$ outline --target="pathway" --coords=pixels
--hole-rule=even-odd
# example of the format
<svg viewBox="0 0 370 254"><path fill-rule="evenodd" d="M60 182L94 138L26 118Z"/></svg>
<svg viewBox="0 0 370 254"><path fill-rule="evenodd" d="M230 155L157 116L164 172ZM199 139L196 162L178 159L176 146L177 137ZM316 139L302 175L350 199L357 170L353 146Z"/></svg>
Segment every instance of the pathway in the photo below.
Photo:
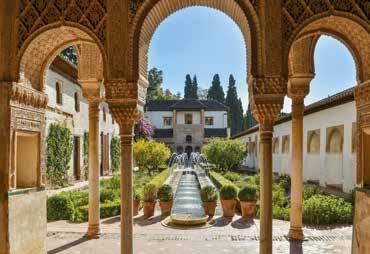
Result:
<svg viewBox="0 0 370 254"><path fill-rule="evenodd" d="M216 218L217 222L215 226L205 229L197 229L181 230L163 227L161 223L162 218L158 215L149 221L140 216L134 219L134 238L135 254L205 254L210 253L215 254L230 253L235 254L244 253L258 253L258 240L259 224L258 220L251 224L245 224L237 215L231 222L221 217ZM64 254L82 253L95 254L108 254L119 253L119 217L102 220L102 239L88 241L82 237L87 227L87 223L75 224L61 221L48 224L47 250L49 254L59 253ZM307 240L302 243L287 241L285 236L289 229L289 222L274 220L273 245L274 253L284 254L289 253L293 254L307 253L322 254L341 253L346 254L351 252L351 246L352 226L346 226L331 228L319 228L305 227L304 229Z"/></svg>

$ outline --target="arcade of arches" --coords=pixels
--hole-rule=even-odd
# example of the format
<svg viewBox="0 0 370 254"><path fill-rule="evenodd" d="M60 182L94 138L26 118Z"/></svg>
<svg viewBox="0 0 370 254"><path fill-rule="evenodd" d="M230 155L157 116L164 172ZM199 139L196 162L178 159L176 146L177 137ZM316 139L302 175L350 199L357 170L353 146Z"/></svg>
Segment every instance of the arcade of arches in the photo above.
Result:
<svg viewBox="0 0 370 254"><path fill-rule="evenodd" d="M98 129L97 106L101 100L106 100L115 120L120 126L122 153L121 177L122 195L121 224L121 253L133 254L132 209L132 126L142 113L148 82L146 78L147 54L151 38L158 25L169 15L183 8L194 6L205 6L217 9L230 16L242 31L247 49L247 69L249 80L249 93L252 111L260 126L260 159L261 181L260 206L260 253L272 253L272 139L273 125L283 105L284 95L292 97L292 166L292 197L290 238L302 240L302 179L303 99L309 92L309 85L314 75L313 52L319 36L323 34L336 37L348 47L355 59L358 85L355 94L357 110L357 182L355 219L353 239L353 253L370 253L370 236L368 232L370 225L370 163L368 154L370 149L370 7L367 1L241 0L68 0L63 1L3 0L0 9L0 140L0 253L44 253L46 228L44 179L45 169L44 148L45 109L48 97L43 91L45 72L54 57L67 46L74 45L77 49L79 59L78 70L78 80L90 105L89 115L90 121L89 173L90 189L89 224L88 233L89 237L99 237L99 195L97 151ZM28 160L32 173L23 170L24 160ZM333 133L333 150L341 145Z"/></svg>

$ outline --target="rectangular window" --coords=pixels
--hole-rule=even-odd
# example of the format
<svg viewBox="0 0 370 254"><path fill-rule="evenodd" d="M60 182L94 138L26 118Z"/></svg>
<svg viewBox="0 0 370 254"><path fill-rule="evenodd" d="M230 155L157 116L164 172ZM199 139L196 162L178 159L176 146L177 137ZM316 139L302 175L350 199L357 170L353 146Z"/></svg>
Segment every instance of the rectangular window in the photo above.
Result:
<svg viewBox="0 0 370 254"><path fill-rule="evenodd" d="M163 117L163 125L166 126L172 126L172 117Z"/></svg>
<svg viewBox="0 0 370 254"><path fill-rule="evenodd" d="M214 125L214 118L212 117L205 117L205 125L210 125L210 126Z"/></svg>
<svg viewBox="0 0 370 254"><path fill-rule="evenodd" d="M185 114L185 124L192 124L193 120L192 122L192 114Z"/></svg>
<svg viewBox="0 0 370 254"><path fill-rule="evenodd" d="M63 83L59 81L57 81L56 84L56 103L60 105L64 104L63 103Z"/></svg>
<svg viewBox="0 0 370 254"><path fill-rule="evenodd" d="M75 92L75 110L76 112L80 112L80 96L78 92Z"/></svg>

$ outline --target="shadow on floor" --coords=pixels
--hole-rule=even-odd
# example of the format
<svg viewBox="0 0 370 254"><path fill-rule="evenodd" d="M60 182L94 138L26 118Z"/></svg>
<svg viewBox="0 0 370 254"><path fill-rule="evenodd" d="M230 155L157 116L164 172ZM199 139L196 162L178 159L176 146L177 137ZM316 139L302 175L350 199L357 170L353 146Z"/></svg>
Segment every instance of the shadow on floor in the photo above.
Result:
<svg viewBox="0 0 370 254"><path fill-rule="evenodd" d="M290 243L290 252L288 253L293 254L303 254L303 250L302 245L303 241L291 240Z"/></svg>
<svg viewBox="0 0 370 254"><path fill-rule="evenodd" d="M224 227L231 223L232 222L232 218L227 218L222 216L222 217L217 218L213 221L215 221L214 227Z"/></svg>
<svg viewBox="0 0 370 254"><path fill-rule="evenodd" d="M111 218L110 218L106 220L102 221L102 224L112 224L120 222L120 216L115 217Z"/></svg>
<svg viewBox="0 0 370 254"><path fill-rule="evenodd" d="M83 243L90 240L86 237L83 237L74 241L61 246L47 252L47 254L56 254L63 251L67 250L73 247Z"/></svg>
<svg viewBox="0 0 370 254"><path fill-rule="evenodd" d="M150 218L146 218L145 216L142 216L134 218L134 224L136 225L143 226L147 226L155 224L161 222L161 221L166 218L160 215L159 216L155 216Z"/></svg>
<svg viewBox="0 0 370 254"><path fill-rule="evenodd" d="M240 229L247 229L255 225L254 221L253 220L253 219L249 221L245 222L243 218L239 218L238 220L232 222L231 225L233 228Z"/></svg>

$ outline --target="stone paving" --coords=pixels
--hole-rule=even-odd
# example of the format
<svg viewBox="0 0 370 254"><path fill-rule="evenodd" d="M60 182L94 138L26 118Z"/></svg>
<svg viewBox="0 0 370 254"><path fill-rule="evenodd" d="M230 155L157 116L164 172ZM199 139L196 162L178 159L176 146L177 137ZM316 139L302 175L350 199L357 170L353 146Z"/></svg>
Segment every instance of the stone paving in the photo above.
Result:
<svg viewBox="0 0 370 254"><path fill-rule="evenodd" d="M242 253L258 253L259 240L258 235L260 222L256 220L252 223L244 223L238 215L231 221L221 217L216 217L216 223L213 227L202 229L186 229L182 230L169 228L162 226L161 222L164 218L157 216L148 220L139 215L134 220L134 254L141 254L205 254L210 253L214 254L229 253L237 254ZM48 229L47 246L48 254L67 253L111 254L120 252L119 243L119 217L102 220L102 234L100 239L94 240L88 240L83 237L87 227L87 223L76 224L63 221L48 223ZM289 242L285 236L289 228L289 222L274 220L273 225L273 247L274 253L307 253L322 254L341 253L346 254L351 252L352 226L341 226L330 228L321 228L305 227L304 230L307 240L302 242Z"/></svg>

